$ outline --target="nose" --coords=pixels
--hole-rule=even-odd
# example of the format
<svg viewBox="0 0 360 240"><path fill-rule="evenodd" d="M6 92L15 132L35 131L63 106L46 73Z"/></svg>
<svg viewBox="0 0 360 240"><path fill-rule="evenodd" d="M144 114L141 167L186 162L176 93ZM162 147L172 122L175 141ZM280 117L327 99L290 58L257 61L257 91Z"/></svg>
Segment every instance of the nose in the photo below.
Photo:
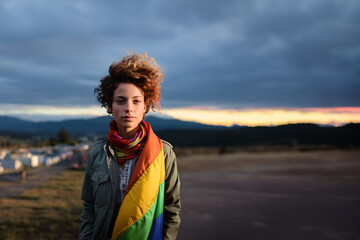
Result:
<svg viewBox="0 0 360 240"><path fill-rule="evenodd" d="M125 110L128 114L128 112L132 112L133 110L133 103L132 105L131 101L127 101L126 105L125 106Z"/></svg>

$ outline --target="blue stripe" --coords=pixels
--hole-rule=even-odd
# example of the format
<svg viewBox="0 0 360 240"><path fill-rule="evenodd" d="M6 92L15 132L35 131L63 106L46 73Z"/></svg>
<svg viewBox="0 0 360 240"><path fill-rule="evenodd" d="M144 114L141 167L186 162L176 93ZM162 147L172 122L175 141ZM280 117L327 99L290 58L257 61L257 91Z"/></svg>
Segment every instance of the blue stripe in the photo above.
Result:
<svg viewBox="0 0 360 240"><path fill-rule="evenodd" d="M149 232L148 240L162 240L162 236L163 220L163 213L161 213L156 220L155 218L154 220L151 229L150 234Z"/></svg>

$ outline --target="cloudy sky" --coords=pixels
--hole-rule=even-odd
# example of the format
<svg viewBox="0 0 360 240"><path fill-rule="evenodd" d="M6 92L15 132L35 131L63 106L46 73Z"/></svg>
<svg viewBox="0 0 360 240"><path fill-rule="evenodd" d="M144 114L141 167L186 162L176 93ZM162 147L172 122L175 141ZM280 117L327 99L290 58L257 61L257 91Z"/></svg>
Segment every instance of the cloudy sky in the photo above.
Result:
<svg viewBox="0 0 360 240"><path fill-rule="evenodd" d="M130 49L134 52L148 52L164 70L162 105L164 113L180 118L185 115L184 110L194 116L202 112L213 113L219 119L223 116L232 116L254 112L261 115L265 111L308 112L325 114L330 111L338 116L348 114L353 117L344 121L360 121L360 0L223 0L198 0L168 1L164 0L144 1L102 1L2 0L0 6L0 114L21 116L30 119L42 120L71 116L76 117L106 114L98 107L93 91L102 76L106 75L109 65L115 60L119 60ZM242 124L234 120L230 123Z"/></svg>

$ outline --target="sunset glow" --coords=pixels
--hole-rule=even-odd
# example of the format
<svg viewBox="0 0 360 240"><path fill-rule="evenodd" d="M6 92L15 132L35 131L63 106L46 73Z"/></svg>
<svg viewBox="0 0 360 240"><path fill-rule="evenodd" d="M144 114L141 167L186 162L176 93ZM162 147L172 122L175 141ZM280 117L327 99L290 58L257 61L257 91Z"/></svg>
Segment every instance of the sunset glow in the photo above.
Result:
<svg viewBox="0 0 360 240"><path fill-rule="evenodd" d="M165 117L169 116L173 118L185 121L193 121L213 125L219 125L230 126L234 125L259 126L279 125L293 123L311 123L338 126L351 122L356 123L360 123L360 107L313 108L259 108L237 109L218 109L208 106L198 106L194 107L184 108L163 109L158 113L150 113L150 115L161 117ZM32 116L38 115L43 116L43 121L48 120L47 118L63 120L68 118L97 117L107 115L106 110L96 105L86 106L61 106L35 105L18 105L4 104L0 106L0 115L21 116L21 118L32 120Z"/></svg>
<svg viewBox="0 0 360 240"><path fill-rule="evenodd" d="M7 104L0 104L0 115L19 116L22 118L29 120L32 120L32 116L38 115L42 115L44 117L43 121L48 120L47 117L52 116L51 120L57 118L61 120L65 118L78 118L82 116L97 117L101 116L106 115L106 111L104 108L100 108L98 105L82 106L76 106L78 105L70 106L62 106L40 105L29 105Z"/></svg>
<svg viewBox="0 0 360 240"><path fill-rule="evenodd" d="M262 108L237 110L233 109L224 109L226 110L214 109L208 110L203 108L201 109L188 108L170 109L163 110L162 112L174 118L175 118L187 121L193 121L200 122L205 124L230 126L235 124L239 125L254 126L260 126L279 125L293 123L306 123L325 124L337 126L351 122L360 123L360 107L341 107L339 108Z"/></svg>

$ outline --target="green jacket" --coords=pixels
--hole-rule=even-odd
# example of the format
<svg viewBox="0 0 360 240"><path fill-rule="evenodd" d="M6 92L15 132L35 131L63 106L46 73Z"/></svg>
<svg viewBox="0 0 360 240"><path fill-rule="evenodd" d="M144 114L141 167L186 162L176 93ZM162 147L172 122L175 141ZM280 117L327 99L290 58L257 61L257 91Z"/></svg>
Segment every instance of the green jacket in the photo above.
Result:
<svg viewBox="0 0 360 240"><path fill-rule="evenodd" d="M119 187L120 181L118 171L118 166L113 148L106 139L95 144L89 153L86 163L86 168L81 198L83 201L83 208L81 216L81 223L79 239L94 239L98 240L107 239L107 234L114 214L118 214L115 211L115 200L119 193ZM180 222L179 214L181 205L180 202L180 181L177 166L176 157L171 145L167 142L162 140L165 160L165 188L163 220L163 235L164 239L176 239L179 228Z"/></svg>

